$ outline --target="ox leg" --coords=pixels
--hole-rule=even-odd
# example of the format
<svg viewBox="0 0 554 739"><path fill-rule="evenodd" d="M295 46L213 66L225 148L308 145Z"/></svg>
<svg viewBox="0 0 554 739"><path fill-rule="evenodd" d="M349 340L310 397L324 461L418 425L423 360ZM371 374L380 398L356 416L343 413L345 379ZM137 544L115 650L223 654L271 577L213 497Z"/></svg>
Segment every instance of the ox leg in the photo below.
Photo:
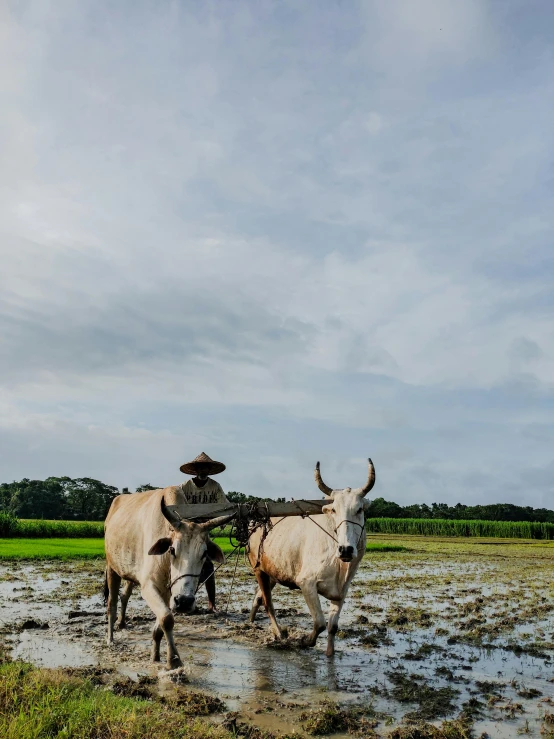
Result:
<svg viewBox="0 0 554 739"><path fill-rule="evenodd" d="M334 654L335 636L338 630L338 625L340 614L345 600L335 601L330 603L328 623L327 626L328 636L326 654L327 657L332 657Z"/></svg>
<svg viewBox="0 0 554 739"><path fill-rule="evenodd" d="M252 624L255 620L259 609L263 604L263 594L261 588L258 587L256 594L253 601L251 610L250 615L250 621ZM270 589L273 590L276 584L276 581L270 579Z"/></svg>
<svg viewBox="0 0 554 739"><path fill-rule="evenodd" d="M126 629L126 613L128 602L132 592L134 585L134 583L130 581L127 581L124 586L122 591L120 595L121 607L121 611L119 620L117 621L117 625L118 629Z"/></svg>
<svg viewBox="0 0 554 739"><path fill-rule="evenodd" d="M255 573L265 608L269 618L273 632L278 639L282 639L285 635L277 621L272 600L272 584L269 576L260 570L257 570Z"/></svg>
<svg viewBox="0 0 554 739"><path fill-rule="evenodd" d="M325 630L326 624L319 597L315 583L312 582L308 583L298 583L314 621L313 631L302 639L303 645L311 647L315 646L318 637L321 632Z"/></svg>
<svg viewBox="0 0 554 739"><path fill-rule="evenodd" d="M250 615L250 622L252 623L255 621L257 613L259 609L263 603L263 598L262 591L260 587L258 587L253 601L251 610Z"/></svg>
<svg viewBox="0 0 554 739"><path fill-rule="evenodd" d="M153 643L151 653L151 658L153 662L160 662L160 649L161 641L163 637L163 631L160 626L158 620L156 620L153 630L152 635Z"/></svg>
<svg viewBox="0 0 554 739"><path fill-rule="evenodd" d="M165 600L160 592L153 583L149 582L141 590L142 595L156 616L157 620L153 633L153 645L152 654L154 661L156 656L156 643L157 645L157 655L159 658L159 639L157 629L161 629L166 639L167 645L167 666L169 670L183 665L175 645L173 633L174 617Z"/></svg>
<svg viewBox="0 0 554 739"><path fill-rule="evenodd" d="M117 614L117 607L121 578L111 567L107 567L106 576L108 590L107 607L108 630L107 635L107 643L109 647L113 644L113 638L114 626Z"/></svg>

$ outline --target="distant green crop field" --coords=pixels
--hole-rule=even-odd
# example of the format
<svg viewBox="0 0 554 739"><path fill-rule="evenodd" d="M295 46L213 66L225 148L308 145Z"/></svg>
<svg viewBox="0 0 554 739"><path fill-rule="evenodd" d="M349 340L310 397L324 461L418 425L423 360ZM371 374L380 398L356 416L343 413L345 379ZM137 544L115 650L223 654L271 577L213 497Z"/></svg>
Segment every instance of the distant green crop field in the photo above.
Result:
<svg viewBox="0 0 554 739"><path fill-rule="evenodd" d="M371 518L365 523L368 533L376 534L415 535L431 537L436 536L535 539L542 540L554 540L554 523L464 520L383 518ZM17 519L7 514L0 513L0 536L19 538L104 538L104 522L96 522ZM226 542L224 552L232 551L228 539L230 528L218 529L217 540Z"/></svg>
<svg viewBox="0 0 554 739"><path fill-rule="evenodd" d="M386 518L369 518L366 523L366 528L369 533L385 534L416 535L431 537L437 536L456 537L513 538L524 539L554 540L554 523L469 520Z"/></svg>
<svg viewBox="0 0 554 739"><path fill-rule="evenodd" d="M60 560L104 558L104 540L96 538L2 538L0 542L0 560L37 560L62 559ZM369 542L367 546L367 553L406 551L406 547L399 545L382 542ZM227 537L217 537L213 539L227 556L234 552Z"/></svg>
<svg viewBox="0 0 554 739"><path fill-rule="evenodd" d="M91 559L104 557L104 539L92 538L30 538L25 539L3 538L0 542L0 560L50 560Z"/></svg>
<svg viewBox="0 0 554 739"><path fill-rule="evenodd" d="M8 514L0 513L0 537L35 538L104 538L104 522L69 521L19 519Z"/></svg>

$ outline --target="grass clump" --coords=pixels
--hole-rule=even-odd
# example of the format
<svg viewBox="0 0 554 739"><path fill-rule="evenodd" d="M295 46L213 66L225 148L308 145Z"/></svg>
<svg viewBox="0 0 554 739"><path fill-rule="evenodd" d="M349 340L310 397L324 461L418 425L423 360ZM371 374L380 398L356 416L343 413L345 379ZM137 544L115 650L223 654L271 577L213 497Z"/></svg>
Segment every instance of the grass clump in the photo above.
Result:
<svg viewBox="0 0 554 739"><path fill-rule="evenodd" d="M471 739L472 735L472 723L464 719L457 719L450 721L445 721L439 726L430 723L410 724L398 726L389 734L389 739Z"/></svg>
<svg viewBox="0 0 554 739"><path fill-rule="evenodd" d="M184 719L182 710L178 706L117 696L110 691L98 689L88 680L66 674L62 671L38 669L21 662L6 662L0 666L0 735L5 739L49 739L53 737L60 739L142 739L149 736L158 739L230 739L230 734L225 730L198 720Z"/></svg>
<svg viewBox="0 0 554 739"><path fill-rule="evenodd" d="M354 707L340 707L332 702L326 701L319 708L300 715L300 720L304 722L301 727L310 735L319 736L342 732L368 737L375 736L373 729L379 724L379 718L372 708Z"/></svg>
<svg viewBox="0 0 554 739"><path fill-rule="evenodd" d="M404 717L411 721L418 721L422 720L429 721L452 714L456 708L453 701L459 695L459 691L451 687L436 688L428 684L421 675L414 674L408 675L403 672L388 672L387 677L393 686L389 694L401 703L417 703L419 708L409 713Z"/></svg>
<svg viewBox="0 0 554 739"><path fill-rule="evenodd" d="M181 691L175 701L175 705L179 707L182 716L207 716L216 713L220 713L224 711L226 707L224 702L220 699L211 695L195 691Z"/></svg>
<svg viewBox="0 0 554 739"><path fill-rule="evenodd" d="M54 538L38 539L25 539L5 538L0 540L0 560L51 560L92 559L105 557L103 539L89 539L85 538L79 539Z"/></svg>

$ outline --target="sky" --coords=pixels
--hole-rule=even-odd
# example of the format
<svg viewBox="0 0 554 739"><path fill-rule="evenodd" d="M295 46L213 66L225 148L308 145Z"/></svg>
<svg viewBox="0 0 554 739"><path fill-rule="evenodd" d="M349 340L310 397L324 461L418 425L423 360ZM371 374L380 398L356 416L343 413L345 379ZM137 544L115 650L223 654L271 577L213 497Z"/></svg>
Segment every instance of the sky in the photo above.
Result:
<svg viewBox="0 0 554 739"><path fill-rule="evenodd" d="M176 484L185 479L178 467L202 451L228 465L218 479L225 489L266 496L320 497L312 478L316 460L330 487L360 486L366 478L368 456L374 460L378 480L371 495L399 502L495 503L554 507L554 46L554 5L548 0L399 0L209 1L4 0L0 8L0 481L56 475L90 476L121 487Z"/></svg>

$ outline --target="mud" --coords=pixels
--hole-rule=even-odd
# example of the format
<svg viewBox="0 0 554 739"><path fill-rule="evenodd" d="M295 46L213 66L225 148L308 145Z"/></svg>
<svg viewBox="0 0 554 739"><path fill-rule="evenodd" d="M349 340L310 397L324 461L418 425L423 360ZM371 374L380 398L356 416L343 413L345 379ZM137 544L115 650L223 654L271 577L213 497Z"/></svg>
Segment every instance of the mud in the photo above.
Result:
<svg viewBox="0 0 554 739"><path fill-rule="evenodd" d="M277 588L274 594L278 618L288 627L289 639L283 643L274 642L263 612L252 626L247 619L256 584L246 564L240 564L232 595L228 594L233 570L218 573L219 606L224 610L229 599L229 613L207 614L205 595L200 593L198 614L176 617L175 639L185 666L177 673L149 663L150 635L154 618L139 594L133 594L128 608L129 628L116 634L115 648L105 647L105 616L101 598L102 562L0 565L0 625L13 656L46 667L60 667L80 673L121 695L177 701L187 715L210 715L245 737L264 734L343 735L414 737L467 736L514 737L524 733L547 736L553 731L554 695L554 546L534 544L445 540L399 539L410 552L372 553L364 559L341 618L335 659L325 658L325 633L314 649L301 648L300 639L310 628L310 619L301 593Z"/></svg>

